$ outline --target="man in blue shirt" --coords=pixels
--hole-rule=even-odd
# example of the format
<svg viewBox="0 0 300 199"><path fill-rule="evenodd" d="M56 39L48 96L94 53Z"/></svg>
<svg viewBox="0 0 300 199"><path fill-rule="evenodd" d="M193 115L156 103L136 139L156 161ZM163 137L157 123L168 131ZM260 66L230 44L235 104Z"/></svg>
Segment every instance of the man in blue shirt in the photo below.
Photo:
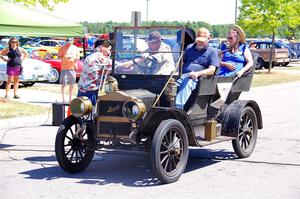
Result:
<svg viewBox="0 0 300 199"><path fill-rule="evenodd" d="M213 75L219 66L219 62L217 50L211 47L209 47L208 43L210 36L208 29L204 28L200 28L197 32L196 42L194 44L190 44L185 51L184 57L183 59L184 63L183 68L183 74L179 80L178 79L179 89L176 98L175 102L175 106L180 109L183 109L185 104L190 96L192 92L196 87L198 82L198 78L202 76Z"/></svg>

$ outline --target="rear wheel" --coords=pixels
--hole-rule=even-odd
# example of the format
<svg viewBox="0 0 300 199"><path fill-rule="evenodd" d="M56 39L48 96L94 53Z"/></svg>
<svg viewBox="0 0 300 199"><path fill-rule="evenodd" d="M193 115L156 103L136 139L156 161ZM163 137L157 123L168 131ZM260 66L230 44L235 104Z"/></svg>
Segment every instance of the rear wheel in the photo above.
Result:
<svg viewBox="0 0 300 199"><path fill-rule="evenodd" d="M84 129L79 119L71 116L66 118L60 127L56 135L55 148L56 157L59 164L64 170L70 173L74 173L83 171L90 163L94 155L94 150L90 149L88 146L95 143L93 137L92 132Z"/></svg>
<svg viewBox="0 0 300 199"><path fill-rule="evenodd" d="M265 62L264 66L262 66L266 69L270 68L269 67L269 62ZM271 68L273 68L274 67L274 63L272 63Z"/></svg>
<svg viewBox="0 0 300 199"><path fill-rule="evenodd" d="M243 158L249 157L253 151L255 147L257 138L257 129L258 127L256 115L254 111L251 107L246 107L244 108L243 108L239 123L238 134L237 139L233 140L232 142L234 150L238 157Z"/></svg>
<svg viewBox="0 0 300 199"><path fill-rule="evenodd" d="M5 89L6 85L6 81L4 81L0 80L0 88Z"/></svg>
<svg viewBox="0 0 300 199"><path fill-rule="evenodd" d="M59 81L60 74L58 70L55 68L51 68L50 73L50 78L49 82L52 83L58 83Z"/></svg>
<svg viewBox="0 0 300 199"><path fill-rule="evenodd" d="M171 183L177 181L180 177L184 171L187 163L188 155L188 140L186 132L184 126L178 121L173 119L169 119L161 122L156 131L153 138L151 152L151 159L152 169L155 176L163 183Z"/></svg>
<svg viewBox="0 0 300 199"><path fill-rule="evenodd" d="M286 62L282 64L282 66L286 66L290 63L288 62Z"/></svg>
<svg viewBox="0 0 300 199"><path fill-rule="evenodd" d="M262 69L265 65L265 63L263 59L262 58L258 58L256 63L255 64L255 69Z"/></svg>

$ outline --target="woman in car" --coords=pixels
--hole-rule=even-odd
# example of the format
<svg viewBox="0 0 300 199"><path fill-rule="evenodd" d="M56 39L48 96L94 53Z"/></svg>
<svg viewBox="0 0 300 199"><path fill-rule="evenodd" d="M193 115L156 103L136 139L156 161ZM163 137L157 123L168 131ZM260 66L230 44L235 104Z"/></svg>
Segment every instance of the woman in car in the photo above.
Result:
<svg viewBox="0 0 300 199"><path fill-rule="evenodd" d="M245 41L246 41L245 34L241 27L234 25L228 33L227 39L228 43L227 49L223 50L221 54L220 70L218 74L220 76L232 76L236 75L240 77L253 66L253 61L252 56L250 50Z"/></svg>
<svg viewBox="0 0 300 199"><path fill-rule="evenodd" d="M16 37L11 37L8 43L8 47L0 51L0 57L3 61L7 62L7 70L6 74L8 75L8 78L6 86L5 99L9 99L9 98L8 94L11 87L12 82L14 82L14 99L18 99L21 98L17 95L17 91L19 83L19 76L22 72L22 61L29 56L28 55L28 54L23 48L19 47L19 42ZM3 56L8 56L6 57Z"/></svg>

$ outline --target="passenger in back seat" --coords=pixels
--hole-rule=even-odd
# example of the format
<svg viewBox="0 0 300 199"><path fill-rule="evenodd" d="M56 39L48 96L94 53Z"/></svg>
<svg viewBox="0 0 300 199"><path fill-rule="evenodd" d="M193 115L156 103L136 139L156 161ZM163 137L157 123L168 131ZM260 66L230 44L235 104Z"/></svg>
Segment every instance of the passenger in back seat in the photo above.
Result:
<svg viewBox="0 0 300 199"><path fill-rule="evenodd" d="M232 76L237 75L235 76L240 77L253 66L253 59L249 48L245 41L245 34L241 27L234 25L228 33L227 39L228 43L228 45L227 49L223 51L220 55L221 56L220 69L218 75L221 76Z"/></svg>
<svg viewBox="0 0 300 199"><path fill-rule="evenodd" d="M219 63L218 54L216 50L208 45L208 43L210 36L208 29L204 28L200 28L197 33L196 42L188 46L185 51L183 61L184 61L183 70L183 74L178 81L179 86L178 91L175 102L175 106L180 109L183 109L185 104L198 83L198 78L202 76L213 75L218 67L219 67Z"/></svg>

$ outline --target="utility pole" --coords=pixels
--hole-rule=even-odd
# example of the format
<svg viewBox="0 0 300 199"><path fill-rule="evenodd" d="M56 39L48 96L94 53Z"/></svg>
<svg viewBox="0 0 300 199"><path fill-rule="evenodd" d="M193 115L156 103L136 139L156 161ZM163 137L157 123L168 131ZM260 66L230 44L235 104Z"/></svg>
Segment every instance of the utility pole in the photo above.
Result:
<svg viewBox="0 0 300 199"><path fill-rule="evenodd" d="M151 0L146 0L146 20L148 23L148 2Z"/></svg>
<svg viewBox="0 0 300 199"><path fill-rule="evenodd" d="M237 0L235 0L235 25L237 21Z"/></svg>

